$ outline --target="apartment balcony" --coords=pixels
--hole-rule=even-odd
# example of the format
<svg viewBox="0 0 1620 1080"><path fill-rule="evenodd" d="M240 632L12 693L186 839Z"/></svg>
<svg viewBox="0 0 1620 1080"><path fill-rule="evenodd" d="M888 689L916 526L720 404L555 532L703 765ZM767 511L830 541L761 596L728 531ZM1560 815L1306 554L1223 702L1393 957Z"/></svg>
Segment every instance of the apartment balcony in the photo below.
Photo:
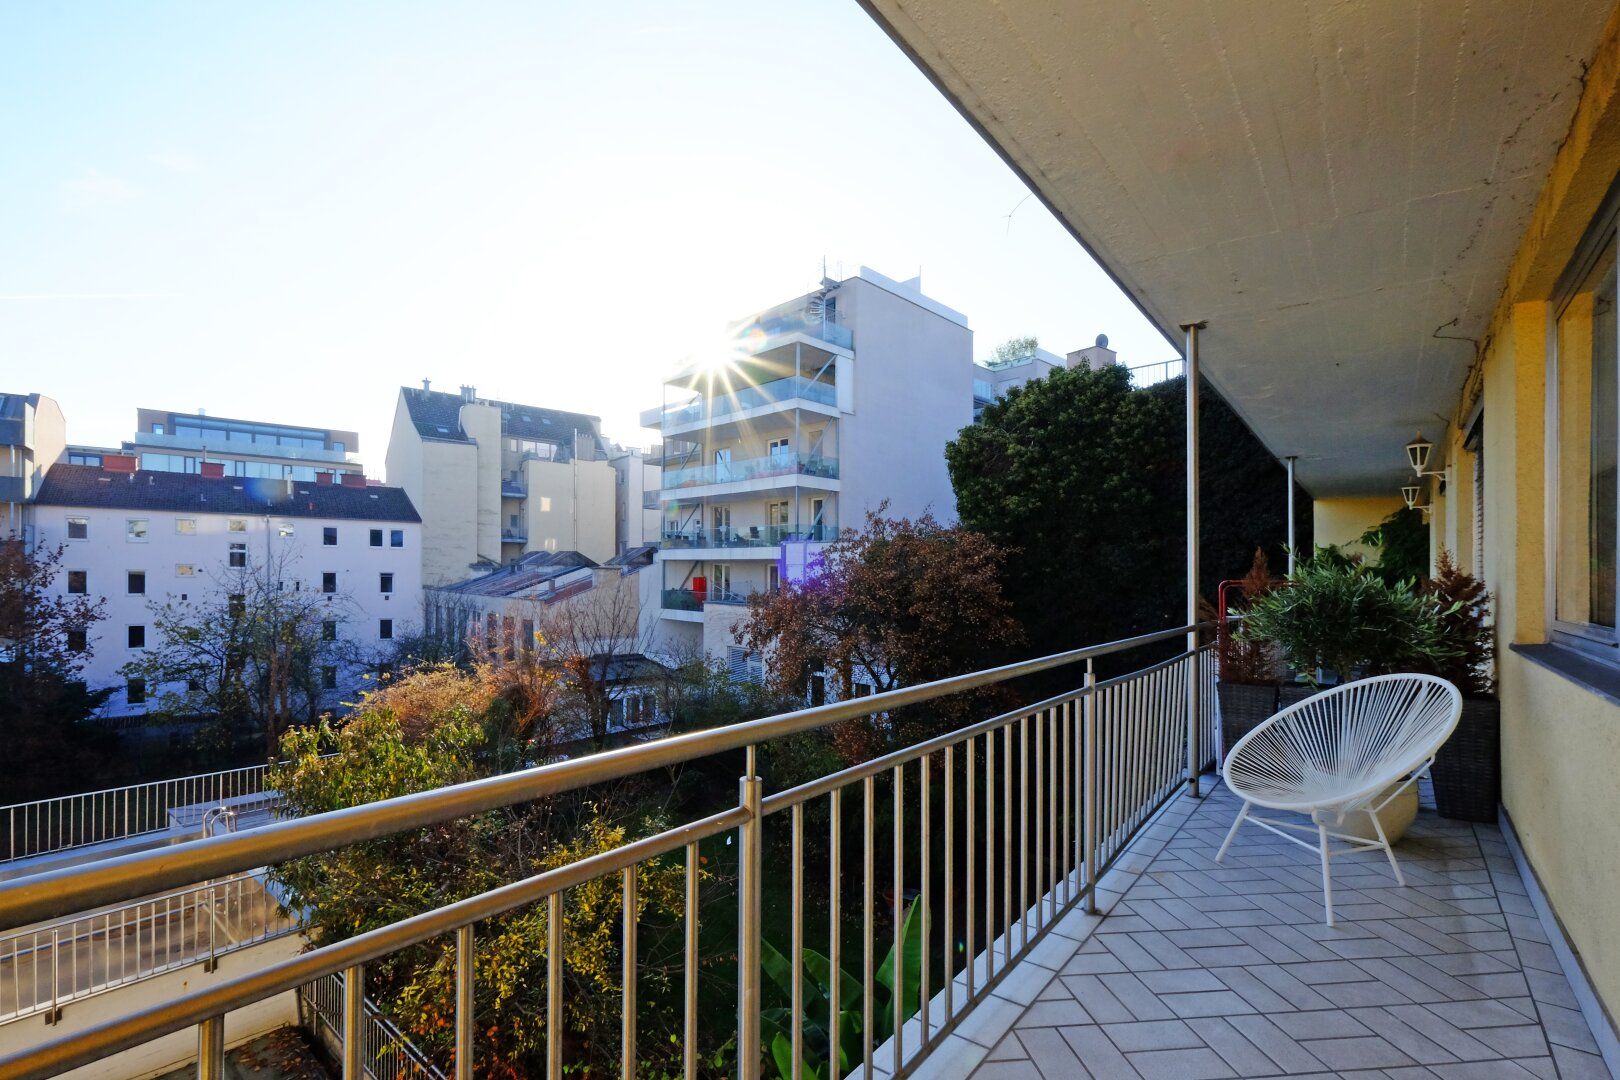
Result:
<svg viewBox="0 0 1620 1080"><path fill-rule="evenodd" d="M702 595L693 590L684 588L667 588L662 591L661 607L666 611L701 612L704 601Z"/></svg>
<svg viewBox="0 0 1620 1080"><path fill-rule="evenodd" d="M775 558L782 543L796 541L827 543L837 538L839 531L837 525L821 524L796 527L786 525L752 526L739 530L720 530L698 529L680 530L666 529L661 536L662 550L669 552L697 550L704 551L722 551L746 556L757 553L760 557Z"/></svg>
<svg viewBox="0 0 1620 1080"><path fill-rule="evenodd" d="M836 385L802 376L790 376L754 385L746 385L681 405L645 411L641 418L644 426L660 426L666 435L674 435L711 426L719 422L750 418L795 407L804 407L829 415L837 416L837 390Z"/></svg>
<svg viewBox="0 0 1620 1080"><path fill-rule="evenodd" d="M508 527L502 529L501 540L503 544L522 544L528 541L526 528L518 527L519 528Z"/></svg>
<svg viewBox="0 0 1620 1080"><path fill-rule="evenodd" d="M26 487L25 478L21 476L0 476L0 502L23 502L26 496Z"/></svg>
<svg viewBox="0 0 1620 1080"><path fill-rule="evenodd" d="M664 470L662 496L663 501L736 491L765 490L798 484L828 490L836 490L839 474L838 459L789 451L759 457L728 461L701 466Z"/></svg>
<svg viewBox="0 0 1620 1080"><path fill-rule="evenodd" d="M754 337L770 339L800 334L845 350L853 350L854 342L853 331L848 327L826 319L801 313L776 314L741 325L734 331L739 338Z"/></svg>
<svg viewBox="0 0 1620 1080"><path fill-rule="evenodd" d="M514 479L509 477L503 479L501 483L501 494L503 498L512 498L523 499L527 497L527 485L522 479Z"/></svg>

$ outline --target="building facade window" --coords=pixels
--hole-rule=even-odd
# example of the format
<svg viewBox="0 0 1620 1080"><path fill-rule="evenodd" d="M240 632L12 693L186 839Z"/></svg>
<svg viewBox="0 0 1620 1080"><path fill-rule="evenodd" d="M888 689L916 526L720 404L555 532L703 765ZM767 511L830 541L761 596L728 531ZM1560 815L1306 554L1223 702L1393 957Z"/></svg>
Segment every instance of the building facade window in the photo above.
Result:
<svg viewBox="0 0 1620 1080"><path fill-rule="evenodd" d="M66 519L66 534L68 540L83 540L88 539L89 527L88 517L71 516Z"/></svg>
<svg viewBox="0 0 1620 1080"><path fill-rule="evenodd" d="M175 575L178 577L191 577L195 576L195 565L187 563L179 563L175 565Z"/></svg>
<svg viewBox="0 0 1620 1080"><path fill-rule="evenodd" d="M374 528L369 530L369 543L371 547L383 547L383 529Z"/></svg>
<svg viewBox="0 0 1620 1080"><path fill-rule="evenodd" d="M69 629L66 634L66 644L69 651L76 653L82 653L87 651L87 631L81 628L76 629Z"/></svg>
<svg viewBox="0 0 1620 1080"><path fill-rule="evenodd" d="M175 531L177 535L194 535L196 531L197 525L196 519L192 518L175 518Z"/></svg>
<svg viewBox="0 0 1620 1080"><path fill-rule="evenodd" d="M295 537L295 525L291 522L283 521L278 524L278 534L280 538L289 539Z"/></svg>
<svg viewBox="0 0 1620 1080"><path fill-rule="evenodd" d="M338 531L336 527L323 527L322 534L322 542L323 546L337 546L338 542Z"/></svg>
<svg viewBox="0 0 1620 1080"><path fill-rule="evenodd" d="M321 668L322 680L322 688L325 690L335 690L337 687L337 671L335 667L331 666L325 666Z"/></svg>
<svg viewBox="0 0 1620 1080"><path fill-rule="evenodd" d="M143 705L146 701L146 683L144 679L138 678L132 678L127 681L126 688L126 700L129 705Z"/></svg>
<svg viewBox="0 0 1620 1080"><path fill-rule="evenodd" d="M131 595L144 595L146 591L146 575L144 571L127 571L127 593Z"/></svg>
<svg viewBox="0 0 1620 1080"><path fill-rule="evenodd" d="M393 619L380 619L378 635L380 640L391 640L393 637Z"/></svg>
<svg viewBox="0 0 1620 1080"><path fill-rule="evenodd" d="M379 590L381 593L388 594L392 593L394 589L394 577L393 573L387 572L379 573Z"/></svg>
<svg viewBox="0 0 1620 1080"><path fill-rule="evenodd" d="M234 542L229 545L228 564L232 568L245 568L247 564L247 546L245 542Z"/></svg>
<svg viewBox="0 0 1620 1080"><path fill-rule="evenodd" d="M337 641L337 621L329 620L321 622L321 640L326 641Z"/></svg>
<svg viewBox="0 0 1620 1080"><path fill-rule="evenodd" d="M228 519L227 531L234 533L245 533L247 530L247 523L245 519L234 519Z"/></svg>
<svg viewBox="0 0 1620 1080"><path fill-rule="evenodd" d="M228 595L228 613L231 618L236 619L242 618L245 614L246 608L245 594L237 594Z"/></svg>
<svg viewBox="0 0 1620 1080"><path fill-rule="evenodd" d="M336 572L322 572L322 592L328 594L332 594L337 592L337 580L338 576Z"/></svg>
<svg viewBox="0 0 1620 1080"><path fill-rule="evenodd" d="M134 543L146 543L148 536L149 519L126 519L126 541Z"/></svg>
<svg viewBox="0 0 1620 1080"><path fill-rule="evenodd" d="M1612 207L1602 218L1567 271L1555 307L1555 365L1548 387L1555 419L1548 449L1554 465L1553 625L1554 639L1617 662L1616 618L1620 584L1616 574L1620 542L1616 513L1620 510L1620 321L1616 317L1617 291L1615 217Z"/></svg>
<svg viewBox="0 0 1620 1080"><path fill-rule="evenodd" d="M87 571L83 570L68 570L66 575L67 589L68 594L83 595L88 594Z"/></svg>
<svg viewBox="0 0 1620 1080"><path fill-rule="evenodd" d="M390 547L395 548L404 548L404 531L401 529L395 529L390 531Z"/></svg>
<svg viewBox="0 0 1620 1080"><path fill-rule="evenodd" d="M127 629L127 646L131 649L144 649L146 642L146 627L142 625L129 625Z"/></svg>

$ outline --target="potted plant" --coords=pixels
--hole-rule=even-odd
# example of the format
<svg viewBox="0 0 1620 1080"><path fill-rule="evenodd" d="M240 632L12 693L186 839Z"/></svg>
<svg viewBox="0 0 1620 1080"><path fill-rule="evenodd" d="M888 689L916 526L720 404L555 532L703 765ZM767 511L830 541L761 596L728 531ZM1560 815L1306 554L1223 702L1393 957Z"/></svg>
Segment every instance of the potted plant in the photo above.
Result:
<svg viewBox="0 0 1620 1080"><path fill-rule="evenodd" d="M1447 649L1431 657L1428 665L1411 669L1440 676L1455 684L1463 693L1463 712L1457 729L1437 755L1431 771L1437 811L1444 817L1469 821L1495 823L1500 793L1499 704L1495 696L1493 669L1495 639L1491 616L1491 597L1481 581L1459 569L1443 547L1438 553L1435 573L1423 590L1436 601Z"/></svg>
<svg viewBox="0 0 1620 1080"><path fill-rule="evenodd" d="M1303 680L1303 685L1282 687L1279 706L1286 707L1320 691L1325 685L1378 674L1432 670L1459 650L1447 640L1443 616L1448 613L1443 600L1409 580L1389 584L1364 566L1331 550L1320 549L1299 563L1285 586L1268 592L1250 606L1239 634L1251 640L1275 642L1287 663ZM1391 841L1397 840L1416 813L1417 793L1413 785L1405 788L1379 812L1379 821ZM1379 802L1401 785L1395 784L1373 801ZM1363 823L1346 821L1347 832Z"/></svg>
<svg viewBox="0 0 1620 1080"><path fill-rule="evenodd" d="M1273 643L1224 630L1218 642L1219 678L1217 689L1223 747L1229 750L1245 735L1277 711L1281 668ZM1257 548L1250 570L1240 583L1241 593L1250 604L1274 588L1265 553Z"/></svg>

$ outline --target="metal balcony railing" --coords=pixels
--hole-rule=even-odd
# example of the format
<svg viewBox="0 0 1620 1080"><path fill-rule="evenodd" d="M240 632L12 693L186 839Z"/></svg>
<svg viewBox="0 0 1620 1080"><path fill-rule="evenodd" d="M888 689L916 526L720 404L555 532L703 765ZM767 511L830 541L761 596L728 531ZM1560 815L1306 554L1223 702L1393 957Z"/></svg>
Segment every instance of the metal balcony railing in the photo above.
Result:
<svg viewBox="0 0 1620 1080"><path fill-rule="evenodd" d="M53 1023L64 1005L193 964L214 961L216 957L298 931L299 923L279 912L277 900L266 891L263 870L92 913L44 927L0 936L0 1024L40 1013Z"/></svg>
<svg viewBox="0 0 1620 1080"><path fill-rule="evenodd" d="M719 420L758 407L797 399L830 406L837 405L836 385L803 377L794 376L775 380L756 385L746 385L718 393L708 400L701 399L682 405L663 409L659 422L666 428L688 425L705 420ZM643 422L650 417L644 414Z"/></svg>
<svg viewBox="0 0 1620 1080"><path fill-rule="evenodd" d="M838 459L817 455L806 455L793 451L781 451L760 457L720 462L703 466L665 470L662 487L667 490L703 485L739 482L769 477L802 475L838 479Z"/></svg>
<svg viewBox="0 0 1620 1080"><path fill-rule="evenodd" d="M0 848L0 865L12 861L169 829L174 823L171 813L184 807L212 804L265 792L266 765L246 767L82 793L0 807L0 827L3 831L4 846Z"/></svg>
<svg viewBox="0 0 1620 1080"><path fill-rule="evenodd" d="M666 610L689 611L702 611L703 601L694 590L681 588L674 588L662 590L661 605Z"/></svg>
<svg viewBox="0 0 1620 1080"><path fill-rule="evenodd" d="M371 999L362 997L363 1020L360 1025L358 1058L363 1080L447 1080L445 1073L408 1039ZM345 1028L346 999L344 976L339 973L323 977L299 989L299 996L309 1008L315 1021L339 1049L340 1055L346 1052L350 1035Z"/></svg>
<svg viewBox="0 0 1620 1080"><path fill-rule="evenodd" d="M623 1016L620 1055L629 1076L637 1062L638 870L650 860L685 856L684 948L671 973L684 998L681 1038L684 1077L698 1076L699 1024L736 1047L738 1075L753 1080L763 1073L762 890L766 828L780 830L789 854L769 871L790 881L790 1006L784 1014L796 1056L805 1045L805 837L812 821L824 822L829 844L829 958L833 971L849 964L864 993L863 1075L872 1076L880 1053L893 1077L906 1076L1078 904L1094 910L1096 884L1133 836L1184 782L1195 789L1215 738L1212 648L1194 646L1187 626L776 716L670 737L179 846L0 885L0 927L31 923L141 894L277 863L728 752L745 752L738 802L724 810L189 993L1 1059L0 1074L15 1078L47 1077L188 1027L198 1029L199 1075L221 1076L225 1014L340 972L345 977L345 1076L360 1076L365 966L411 946L451 937L456 960L455 1075L477 1073L473 976L478 922L529 905L547 905L545 1044L549 1075L562 1076L564 893L605 878L624 891L618 946ZM789 736L1005 683L1024 676L1079 667L1075 690L980 721L767 797L756 764L758 747ZM735 1016L699 1016L700 841L734 832L738 862ZM896 950L909 911L921 919L916 1011L906 1014L909 988L895 986L891 1040L874 1044L878 896L890 905ZM1102 682L1093 675L1097 658L1182 640L1189 645L1168 659ZM858 895L862 940L846 942L842 904ZM832 978L829 1013L841 1017L841 980ZM889 847L889 865L880 867L874 852L880 841ZM880 831L880 787L890 806ZM845 836L846 811L860 826ZM910 964L884 976L904 980Z"/></svg>

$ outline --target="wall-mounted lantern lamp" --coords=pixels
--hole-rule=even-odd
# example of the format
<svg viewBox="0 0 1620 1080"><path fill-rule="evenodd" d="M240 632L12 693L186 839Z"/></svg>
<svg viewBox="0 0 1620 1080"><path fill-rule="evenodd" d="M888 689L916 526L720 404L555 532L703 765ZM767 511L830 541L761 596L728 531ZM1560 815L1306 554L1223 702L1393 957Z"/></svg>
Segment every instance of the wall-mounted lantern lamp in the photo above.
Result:
<svg viewBox="0 0 1620 1080"><path fill-rule="evenodd" d="M1414 440L1406 445L1405 449L1410 463L1417 477L1437 476L1443 475L1443 471L1431 471L1427 468L1435 444L1426 440L1420 431Z"/></svg>

